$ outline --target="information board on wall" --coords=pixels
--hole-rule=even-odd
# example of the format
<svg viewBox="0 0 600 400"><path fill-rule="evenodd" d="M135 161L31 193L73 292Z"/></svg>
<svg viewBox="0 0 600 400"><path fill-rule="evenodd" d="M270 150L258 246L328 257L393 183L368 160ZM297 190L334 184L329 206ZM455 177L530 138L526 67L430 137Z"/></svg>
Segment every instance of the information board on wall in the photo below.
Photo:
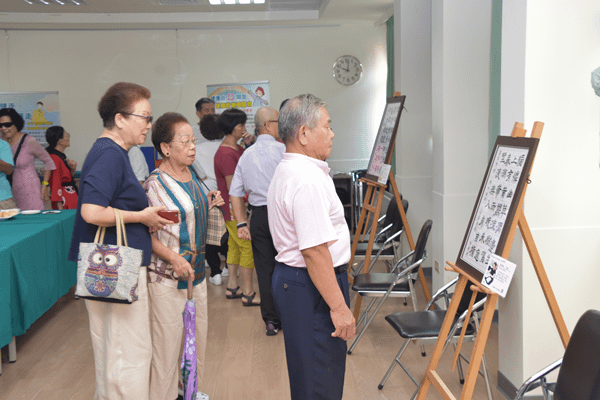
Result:
<svg viewBox="0 0 600 400"><path fill-rule="evenodd" d="M502 136L497 139L469 224L456 264L462 267L466 267L476 279L481 280L493 254L501 255L507 238L509 229L515 215L518 201L525 186L539 140L535 138L518 138Z"/></svg>
<svg viewBox="0 0 600 400"><path fill-rule="evenodd" d="M218 115L226 109L233 108L237 108L245 112L248 117L246 128L249 133L254 134L255 129L254 116L257 110L261 107L270 105L270 95L269 80L245 83L217 84L211 85L207 85L207 96L215 102L215 110Z"/></svg>
<svg viewBox="0 0 600 400"><path fill-rule="evenodd" d="M401 113L404 107L404 103L406 96L400 96L398 97L388 98L373 148L367 171L365 178L375 182L377 182L382 174L382 169L386 164L390 164L398 127Z"/></svg>
<svg viewBox="0 0 600 400"><path fill-rule="evenodd" d="M53 125L60 125L60 118L58 92L0 92L0 109L5 108L14 108L26 122L21 132L31 135L42 145L46 145L45 133L48 128Z"/></svg>

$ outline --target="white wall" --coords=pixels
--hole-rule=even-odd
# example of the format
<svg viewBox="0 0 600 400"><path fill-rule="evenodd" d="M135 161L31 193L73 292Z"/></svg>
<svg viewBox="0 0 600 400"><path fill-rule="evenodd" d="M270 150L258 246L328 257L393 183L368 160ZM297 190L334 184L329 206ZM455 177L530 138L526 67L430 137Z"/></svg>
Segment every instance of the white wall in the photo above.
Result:
<svg viewBox="0 0 600 400"><path fill-rule="evenodd" d="M525 214L569 332L584 311L591 308L600 309L600 298L596 295L600 276L600 170L598 166L599 154L599 100L590 85L590 72L600 65L600 0L577 2L557 0L549 7L547 2L539 0L505 0L503 6L502 97L502 133L508 134L516 120L522 122L529 131L534 121L541 121L545 124L525 200ZM517 262L518 268L506 300L500 303L499 370L517 387L531 374L561 356L564 350L528 255L521 243L516 241L511 258Z"/></svg>
<svg viewBox="0 0 600 400"><path fill-rule="evenodd" d="M271 104L277 109L282 100L303 93L313 93L328 102L336 136L330 162L331 168L340 172L366 167L385 103L386 65L385 24L377 27L370 22L355 22L323 27L309 27L187 30L48 31L33 31L9 30L0 35L0 91L59 91L61 123L72 135L72 146L66 153L81 165L92 143L103 129L96 108L99 98L111 84L120 81L134 82L148 87L153 94L150 100L155 117L167 111L178 111L187 117L191 123L196 123L194 103L206 94L206 84L270 80ZM351 87L342 87L332 78L332 66L337 57L345 54L357 55L363 65L363 78ZM149 137L145 145L152 145Z"/></svg>

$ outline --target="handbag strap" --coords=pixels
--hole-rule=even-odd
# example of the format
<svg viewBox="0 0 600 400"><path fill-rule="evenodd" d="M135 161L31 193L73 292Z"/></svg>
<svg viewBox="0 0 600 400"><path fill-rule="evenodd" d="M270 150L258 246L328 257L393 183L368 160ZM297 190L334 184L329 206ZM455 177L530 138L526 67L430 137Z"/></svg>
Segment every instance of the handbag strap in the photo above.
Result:
<svg viewBox="0 0 600 400"><path fill-rule="evenodd" d="M17 158L21 150L21 148L25 139L27 135L28 134L23 134L23 135L16 150L15 154L13 158L13 161L16 167L16 164Z"/></svg>
<svg viewBox="0 0 600 400"><path fill-rule="evenodd" d="M193 172L199 182L205 187L207 192L206 194L208 195L208 193L210 190L206 184L199 176L193 165L191 166L190 167L191 171Z"/></svg>
<svg viewBox="0 0 600 400"><path fill-rule="evenodd" d="M103 244L104 240L105 232L105 227L98 226L95 237L94 242L94 243L99 244Z"/></svg>
<svg viewBox="0 0 600 400"><path fill-rule="evenodd" d="M123 245L129 248L128 244L125 226L122 215L121 210L117 209L114 209L116 222L117 240L117 245L121 246Z"/></svg>
<svg viewBox="0 0 600 400"><path fill-rule="evenodd" d="M113 209L115 216L115 223L117 238L117 245L122 247L123 243L126 247L129 247L128 244L125 226L122 215L121 210L114 208ZM102 226L98 226L95 237L94 243L99 244L103 244L106 230L106 228Z"/></svg>

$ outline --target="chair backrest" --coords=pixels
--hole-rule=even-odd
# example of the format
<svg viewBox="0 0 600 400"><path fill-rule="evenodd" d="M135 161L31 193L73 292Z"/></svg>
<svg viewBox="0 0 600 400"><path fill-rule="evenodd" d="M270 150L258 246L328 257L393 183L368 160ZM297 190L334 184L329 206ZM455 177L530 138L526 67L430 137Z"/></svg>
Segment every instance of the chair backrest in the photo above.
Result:
<svg viewBox="0 0 600 400"><path fill-rule="evenodd" d="M562 365L557 379L554 397L555 400L600 400L600 311L594 310L588 310L579 319L574 329L564 355Z"/></svg>
<svg viewBox="0 0 600 400"><path fill-rule="evenodd" d="M428 219L423 225L416 242L415 245L413 260L413 263L419 260L423 257L425 253L425 249L432 225L432 220Z"/></svg>
<svg viewBox="0 0 600 400"><path fill-rule="evenodd" d="M392 228L389 231L388 236L392 235L397 232L403 229L403 224L398 206L397 205L395 197L390 201L386 214L386 217L384 221L384 226L391 224L393 224ZM408 201L405 199L401 199L403 208L405 213L407 212L409 205Z"/></svg>

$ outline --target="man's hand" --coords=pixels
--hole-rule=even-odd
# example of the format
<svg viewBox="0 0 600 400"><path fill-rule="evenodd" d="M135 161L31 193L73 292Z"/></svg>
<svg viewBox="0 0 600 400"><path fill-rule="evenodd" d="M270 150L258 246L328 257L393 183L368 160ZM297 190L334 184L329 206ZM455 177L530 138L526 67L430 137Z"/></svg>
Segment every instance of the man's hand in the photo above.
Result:
<svg viewBox="0 0 600 400"><path fill-rule="evenodd" d="M346 341L354 337L356 330L356 322L353 314L347 306L338 311L331 310L330 313L333 322L336 329L331 335L333 337L338 337Z"/></svg>
<svg viewBox="0 0 600 400"><path fill-rule="evenodd" d="M303 256L306 264L309 275L313 283L323 298L330 308L330 314L335 330L331 335L333 337L338 337L344 340L349 340L355 335L356 329L356 321L346 302L335 273L331 255L327 242L310 248L300 250Z"/></svg>
<svg viewBox="0 0 600 400"><path fill-rule="evenodd" d="M243 227L239 228L238 229L238 238L244 240L251 240L251 237L250 232L248 226Z"/></svg>

